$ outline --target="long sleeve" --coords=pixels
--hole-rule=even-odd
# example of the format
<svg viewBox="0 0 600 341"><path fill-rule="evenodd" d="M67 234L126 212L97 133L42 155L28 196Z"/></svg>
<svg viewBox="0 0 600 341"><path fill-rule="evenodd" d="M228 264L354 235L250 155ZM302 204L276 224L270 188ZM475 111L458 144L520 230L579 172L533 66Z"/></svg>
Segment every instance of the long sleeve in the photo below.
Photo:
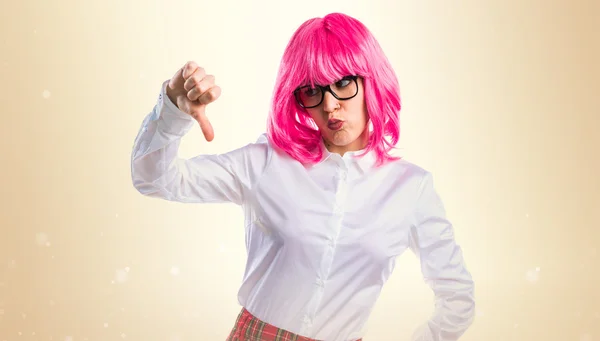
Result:
<svg viewBox="0 0 600 341"><path fill-rule="evenodd" d="M146 116L135 139L131 155L131 174L133 185L140 193L146 196L187 203L210 203L231 202L241 205L244 201L244 196L267 166L270 150L263 134L263 140L226 153L213 155L201 154L190 159L183 159L177 155L181 140L197 123L192 117L181 111L171 102L166 94L167 80L162 85L158 100L151 113Z"/></svg>
<svg viewBox="0 0 600 341"><path fill-rule="evenodd" d="M419 257L422 273L425 281L433 290L435 297L435 310L432 316L413 333L412 341L456 341L463 335L473 322L475 313L474 284L472 277L466 267L461 250L454 237L454 230L452 224L448 221L443 204L434 187L432 175L426 171L421 185L414 223L412 228L411 249Z"/></svg>

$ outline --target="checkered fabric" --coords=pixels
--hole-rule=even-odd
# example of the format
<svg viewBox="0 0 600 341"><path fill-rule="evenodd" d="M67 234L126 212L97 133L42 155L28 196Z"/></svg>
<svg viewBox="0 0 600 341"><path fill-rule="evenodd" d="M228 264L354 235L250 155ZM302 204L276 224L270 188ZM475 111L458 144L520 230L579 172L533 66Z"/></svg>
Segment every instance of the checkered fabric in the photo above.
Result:
<svg viewBox="0 0 600 341"><path fill-rule="evenodd" d="M244 308L243 308L237 317L235 325L226 341L319 341L313 339L297 335L264 322L255 317ZM363 341L361 339L357 341Z"/></svg>

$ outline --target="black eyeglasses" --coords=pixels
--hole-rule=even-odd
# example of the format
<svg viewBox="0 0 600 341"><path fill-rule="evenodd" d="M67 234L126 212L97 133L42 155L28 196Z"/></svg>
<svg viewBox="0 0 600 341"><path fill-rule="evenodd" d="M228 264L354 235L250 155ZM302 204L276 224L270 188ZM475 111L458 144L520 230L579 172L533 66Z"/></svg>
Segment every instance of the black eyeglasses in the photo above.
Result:
<svg viewBox="0 0 600 341"><path fill-rule="evenodd" d="M296 100L301 107L306 108L313 108L318 106L323 102L325 91L330 92L337 100L347 100L355 97L358 93L358 87L357 80L358 76L352 74L351 76L347 76L339 80L332 84L324 86L318 85L313 86L308 85L297 88L293 93Z"/></svg>

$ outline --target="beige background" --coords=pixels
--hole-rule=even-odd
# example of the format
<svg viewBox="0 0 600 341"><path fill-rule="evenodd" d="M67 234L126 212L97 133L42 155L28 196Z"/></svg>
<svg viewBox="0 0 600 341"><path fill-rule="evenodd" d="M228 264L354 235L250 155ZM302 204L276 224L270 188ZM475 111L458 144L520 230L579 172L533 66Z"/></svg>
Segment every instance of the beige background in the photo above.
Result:
<svg viewBox="0 0 600 341"><path fill-rule="evenodd" d="M0 229L0 341L29 340L101 341L120 340L152 341L225 340L240 309L236 297L245 262L242 212L233 205L184 205L143 197L131 186L129 160L132 144L144 116L153 108L161 84L188 60L195 60L216 76L224 95L209 109L217 138L209 144L196 126L183 141L181 156L224 152L255 140L263 131L279 59L292 32L306 19L338 10L359 18L374 32L399 75L404 108L401 115L402 133L399 154L433 172L476 284L477 319L461 341L504 340L585 341L600 340L599 252L600 170L600 95L600 6L598 1L371 1L221 1L73 1L3 1L0 16L0 78L2 187ZM433 310L432 292L421 280L417 259L409 252L400 257L396 270L373 311L365 341L408 340L411 333Z"/></svg>

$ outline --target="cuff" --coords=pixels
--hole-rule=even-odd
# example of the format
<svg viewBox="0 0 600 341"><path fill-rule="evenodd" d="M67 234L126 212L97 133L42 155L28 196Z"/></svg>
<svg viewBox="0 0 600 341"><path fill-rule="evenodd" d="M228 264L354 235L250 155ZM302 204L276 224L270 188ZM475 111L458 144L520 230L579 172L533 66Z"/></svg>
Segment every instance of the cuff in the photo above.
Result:
<svg viewBox="0 0 600 341"><path fill-rule="evenodd" d="M166 87L168 86L169 80L165 80L162 84L161 90L158 99L154 114L153 120L157 120L158 122L159 129L167 133L175 135L184 136L193 126L195 121L193 117L180 110L169 98L166 93Z"/></svg>

